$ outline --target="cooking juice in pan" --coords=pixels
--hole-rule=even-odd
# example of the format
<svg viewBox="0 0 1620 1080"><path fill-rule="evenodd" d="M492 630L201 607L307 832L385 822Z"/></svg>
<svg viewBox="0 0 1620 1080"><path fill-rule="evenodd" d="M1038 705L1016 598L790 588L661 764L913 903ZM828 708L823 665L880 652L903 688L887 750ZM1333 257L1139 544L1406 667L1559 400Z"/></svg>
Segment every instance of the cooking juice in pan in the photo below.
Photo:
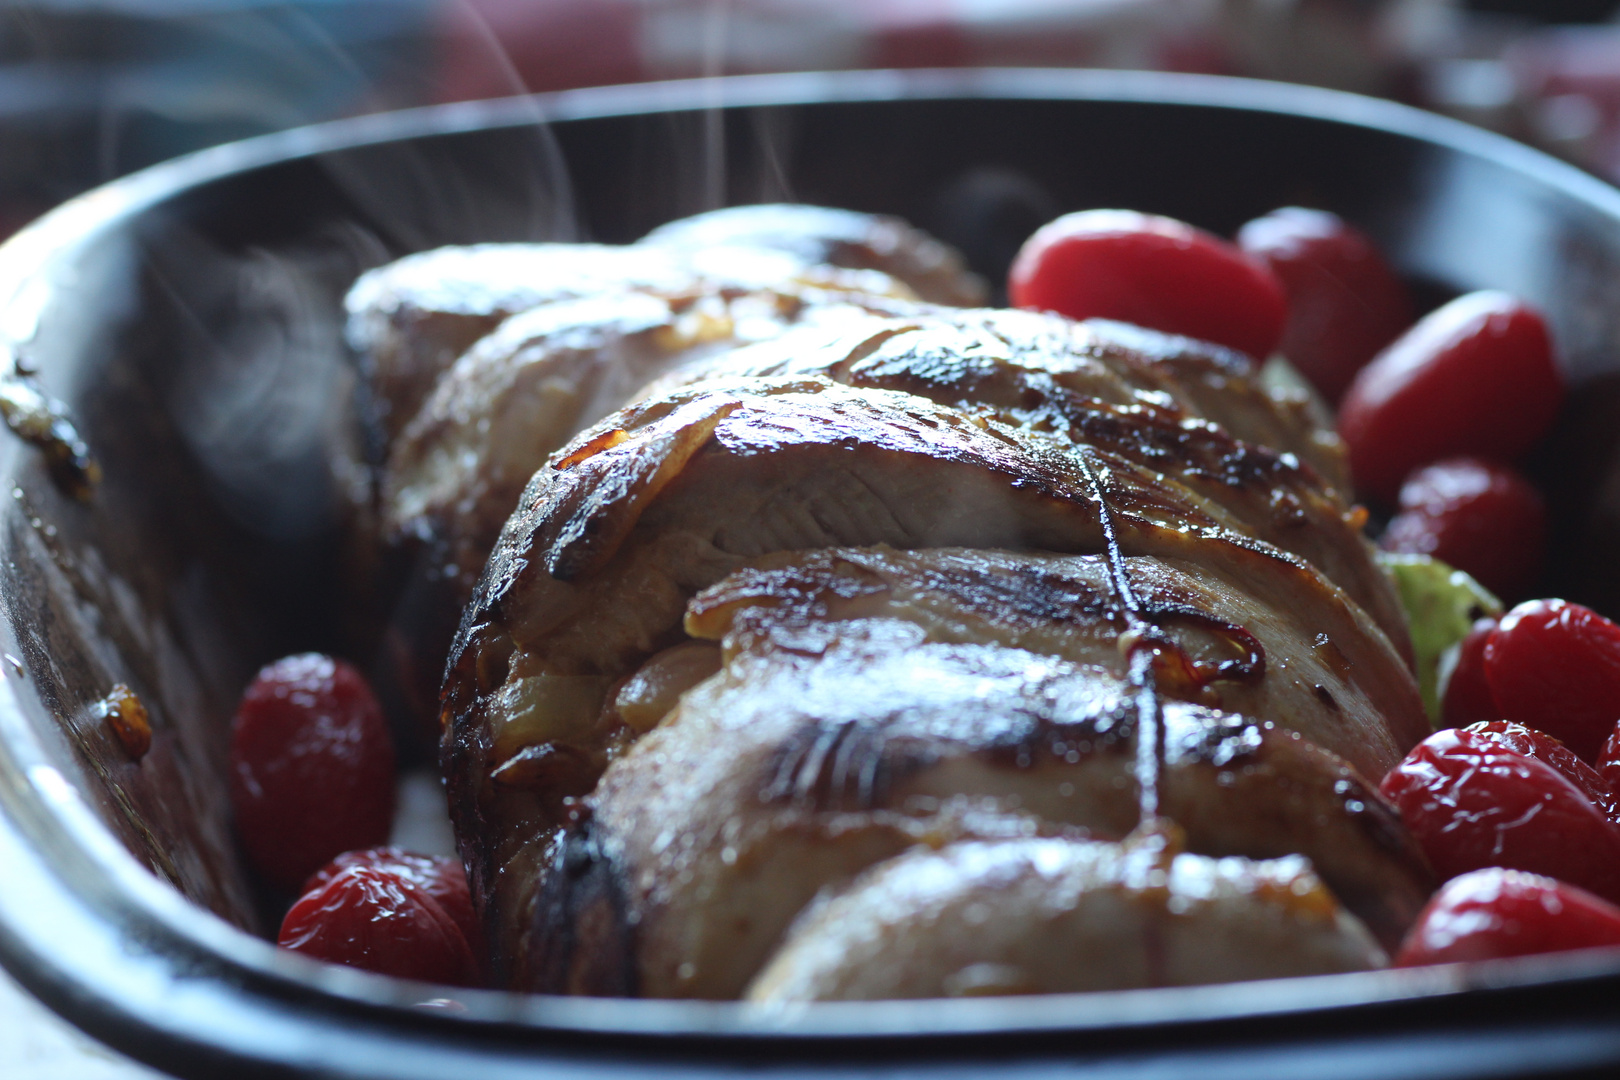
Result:
<svg viewBox="0 0 1620 1080"><path fill-rule="evenodd" d="M1620 923L1599 851L1619 842L1610 777L1620 753L1601 690L1620 631L1575 605L1522 606L1503 619L1490 594L1430 560L1394 556L1398 593L1372 559L1350 489L1397 513L1385 541L1526 589L1535 574L1475 538L1540 528L1540 502L1507 461L1541 435L1563 391L1540 316L1500 293L1463 297L1409 328L1411 304L1368 240L1331 215L1289 208L1250 223L1234 245L1171 220L1113 210L1068 215L1033 236L1011 270L1013 303L1057 314L976 310L986 291L948 248L893 220L809 207L747 207L674 223L633 246L497 245L423 253L366 275L350 294L351 335L366 355L387 454L375 544L406 569L403 580L372 584L394 612L378 688L436 733L468 877L397 854L356 855L312 878L281 934L289 948L398 974L550 992L800 1000L1033 992L1215 981L1608 944ZM1340 444L1303 397L1265 391L1256 365L1278 345L1340 410ZM1466 700L1490 722L1430 736L1414 656L1432 713ZM1557 640L1568 657L1554 686L1523 659ZM1562 829L1504 815L1527 800L1558 809ZM1461 381L1472 395L1463 414L1441 409ZM1458 827L1461 804L1503 810Z"/></svg>

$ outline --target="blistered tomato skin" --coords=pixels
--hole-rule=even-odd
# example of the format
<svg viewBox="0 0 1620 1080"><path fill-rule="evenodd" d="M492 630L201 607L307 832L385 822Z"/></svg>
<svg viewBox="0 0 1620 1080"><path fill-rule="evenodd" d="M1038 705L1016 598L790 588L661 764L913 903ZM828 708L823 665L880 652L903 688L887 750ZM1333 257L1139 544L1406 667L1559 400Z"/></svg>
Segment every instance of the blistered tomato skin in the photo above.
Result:
<svg viewBox="0 0 1620 1080"><path fill-rule="evenodd" d="M1540 314L1522 301L1503 292L1485 291L1462 296L1425 317L1360 370L1341 403L1338 430L1346 443L1352 474L1361 493L1392 503L1403 481L1415 468L1447 458L1466 455L1508 461L1528 450L1550 426L1562 401L1565 381L1555 363L1549 333Z"/></svg>
<svg viewBox="0 0 1620 1080"><path fill-rule="evenodd" d="M1285 288L1289 313L1279 349L1328 401L1337 403L1358 371L1413 322L1413 308L1407 290L1369 238L1330 212L1286 206L1246 223L1236 237L1240 249L1264 261Z"/></svg>
<svg viewBox="0 0 1620 1080"><path fill-rule="evenodd" d="M1600 753L1597 763L1597 772L1611 788L1620 793L1620 754L1620 723L1617 723L1615 730L1609 737Z"/></svg>
<svg viewBox="0 0 1620 1080"><path fill-rule="evenodd" d="M477 985L477 964L461 929L425 889L408 878L375 866L351 865L331 876L321 886L303 895L286 914L277 940L280 946L316 959L357 967L385 975L460 986Z"/></svg>
<svg viewBox="0 0 1620 1080"><path fill-rule="evenodd" d="M417 885L436 901L458 926L476 955L481 955L483 934L475 913L464 869L459 861L452 858L415 854L396 847L384 846L343 853L325 865L307 880L301 891L306 894L321 889L335 876L352 866L365 866L393 873Z"/></svg>
<svg viewBox="0 0 1620 1080"><path fill-rule="evenodd" d="M1488 741L1503 748L1540 761L1554 768L1598 807L1612 823L1616 817L1616 798L1612 784L1589 764L1581 760L1559 741L1546 733L1513 722L1497 720L1472 724L1464 731L1467 736Z"/></svg>
<svg viewBox="0 0 1620 1080"><path fill-rule="evenodd" d="M267 882L291 892L311 874L341 852L382 844L390 833L395 797L395 761L391 740L381 709L363 677L350 665L315 653L281 659L261 670L244 693L234 719L230 751L231 791L237 834L249 862Z"/></svg>
<svg viewBox="0 0 1620 1080"><path fill-rule="evenodd" d="M1509 611L1487 641L1484 652L1486 678L1503 717L1554 735L1586 762L1596 762L1620 715L1620 626L1587 608L1560 600L1537 600L1524 602Z"/></svg>
<svg viewBox="0 0 1620 1080"><path fill-rule="evenodd" d="M1620 945L1620 908L1588 892L1552 878L1491 867L1454 878L1438 891L1413 925L1394 961L1397 967L1464 962Z"/></svg>
<svg viewBox="0 0 1620 1080"><path fill-rule="evenodd" d="M1444 460L1418 469L1400 486L1399 510L1380 539L1380 546L1389 551L1431 555L1466 572L1497 595L1511 599L1527 593L1541 574L1547 531L1544 502L1529 481L1514 468L1477 458L1463 457Z"/></svg>
<svg viewBox="0 0 1620 1080"><path fill-rule="evenodd" d="M1052 311L1077 319L1106 318L1222 344L1263 361L1277 347L1287 315L1287 301L1281 284L1265 265L1219 238L1174 219L1120 210L1093 210L1065 215L1041 228L1023 245L1009 272L1009 298L1014 307Z"/></svg>
<svg viewBox="0 0 1620 1080"><path fill-rule="evenodd" d="M1620 832L1594 802L1550 764L1504 747L1498 740L1469 731L1445 730L1428 737L1385 777L1380 790L1395 806L1442 880L1485 867L1498 866L1543 874L1576 884L1610 900L1620 900Z"/></svg>

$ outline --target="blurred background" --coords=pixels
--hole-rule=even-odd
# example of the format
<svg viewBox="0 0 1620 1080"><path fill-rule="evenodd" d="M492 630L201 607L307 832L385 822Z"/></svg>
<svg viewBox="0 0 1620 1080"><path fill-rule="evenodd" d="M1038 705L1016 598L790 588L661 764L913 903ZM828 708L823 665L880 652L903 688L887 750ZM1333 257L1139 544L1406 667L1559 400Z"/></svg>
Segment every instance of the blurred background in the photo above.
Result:
<svg viewBox="0 0 1620 1080"><path fill-rule="evenodd" d="M148 164L213 143L315 121L413 105L609 83L712 74L854 67L992 65L1131 67L1235 74L1310 83L1387 96L1465 118L1546 148L1614 181L1620 176L1620 0L283 0L7 0L0 10L0 235L73 194Z"/></svg>
<svg viewBox="0 0 1620 1080"><path fill-rule="evenodd" d="M1016 65L1142 68L1240 75L1321 85L1389 97L1465 119L1538 145L1616 183L1620 177L1620 0L0 0L0 237L78 192L150 164L216 143L317 121L424 104L614 83L707 75L838 68ZM10 1080L146 1080L158 1075L114 1056L54 1020L0 974L0 1075Z"/></svg>

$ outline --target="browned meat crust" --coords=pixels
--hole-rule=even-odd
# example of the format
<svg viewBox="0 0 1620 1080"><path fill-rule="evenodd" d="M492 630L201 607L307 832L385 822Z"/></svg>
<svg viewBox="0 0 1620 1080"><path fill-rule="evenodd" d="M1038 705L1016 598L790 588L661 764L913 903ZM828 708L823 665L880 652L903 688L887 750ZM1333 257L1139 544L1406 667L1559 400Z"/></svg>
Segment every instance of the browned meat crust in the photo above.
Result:
<svg viewBox="0 0 1620 1080"><path fill-rule="evenodd" d="M721 376L821 375L851 386L906 391L977 416L1110 451L1147 470L1161 472L1232 514L1250 534L1307 559L1369 611L1403 654L1410 655L1404 614L1373 561L1360 528L1365 514L1350 510L1324 474L1302 462L1315 459L1336 479L1344 468L1337 440L1322 438L1302 413L1286 408L1260 388L1245 357L1106 323L1081 324L1023 312L934 310L914 318L871 318L853 331L809 327L768 343L702 360L663 381L665 387ZM1200 389L1218 377L1223 393L1206 402ZM1232 436L1233 429L1259 435L1265 442L1248 442ZM1132 348L1114 340L1126 333Z"/></svg>
<svg viewBox="0 0 1620 1080"><path fill-rule="evenodd" d="M416 416L394 440L381 479L379 544L402 581L385 589L393 598L387 641L392 669L384 681L402 691L401 708L428 720L434 716L444 657L458 620L498 534L528 480L549 455L583 427L623 404L649 379L721 349L776 334L801 319L825 325L867 316L875 300L845 304L811 293L715 291L671 298L647 292L621 291L582 299L555 301L515 315L479 341L442 374Z"/></svg>
<svg viewBox="0 0 1620 1080"><path fill-rule="evenodd" d="M577 910L556 898L574 876L602 886L636 870L613 845L623 832L566 841L564 828L608 764L622 755L638 734L613 712L611 694L655 651L682 641L682 615L693 594L761 556L837 546L961 547L1084 553L1102 550L1107 517L1124 552L1181 565L1288 618L1341 679L1350 671L1387 713L1361 728L1333 714L1337 698L1324 683L1311 727L1376 775L1425 730L1412 678L1389 639L1357 604L1304 560L1257 539L1230 510L1108 445L947 407L911 393L850 387L808 375L797 378L716 380L641 403L583 434L536 475L498 544L455 643L444 699L444 763L472 880L517 984L616 990L554 951L579 934L526 934L536 881L545 880L540 911ZM1326 816L1342 818L1349 804L1378 805L1358 780ZM1258 806L1291 790L1275 782L1247 798ZM879 678L847 692L858 697L887 685ZM560 857L581 874L547 871ZM1106 669L1087 667L1092 682L1114 678ZM607 787L591 800L605 813ZM1388 872L1361 869L1384 885ZM650 754L640 745L624 765Z"/></svg>

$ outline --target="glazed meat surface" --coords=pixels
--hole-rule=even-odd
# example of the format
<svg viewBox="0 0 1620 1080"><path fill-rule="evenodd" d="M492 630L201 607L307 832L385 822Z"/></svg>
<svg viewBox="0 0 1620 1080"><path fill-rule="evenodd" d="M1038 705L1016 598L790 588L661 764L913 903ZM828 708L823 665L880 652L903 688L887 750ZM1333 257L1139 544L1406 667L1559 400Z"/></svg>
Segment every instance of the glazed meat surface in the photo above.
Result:
<svg viewBox="0 0 1620 1080"><path fill-rule="evenodd" d="M585 433L537 475L502 535L457 638L445 697L445 765L475 889L484 901L513 986L601 993L737 995L802 905L821 888L920 841L910 824L806 867L804 888L747 903L762 936L749 947L725 936L715 948L741 965L711 984L667 975L702 968L683 930L662 979L653 977L657 918L622 881L639 882L679 863L670 852L638 861L630 837L648 837L652 822L684 822L675 837L706 835L662 800L685 798L735 824L759 791L757 774L738 773L739 802L727 803L693 772L699 762L718 763L741 745L734 732L693 756L688 767L616 800L618 766L670 758L663 732L680 730L701 682L645 744L636 741L656 712L661 665L701 676L706 665L654 654L701 635L710 605L687 606L699 591L778 553L789 564L834 546L1097 553L1111 531L1124 554L1188 569L1204 589L1170 589L1204 626L1239 626L1251 639L1286 624L1274 663L1250 688L1192 677L1184 686L1192 700L1233 698L1280 726L1303 729L1371 775L1380 775L1426 730L1409 669L1371 616L1308 563L1255 537L1225 507L1107 447L950 408L899 390L859 390L818 376L717 379L642 402ZM1425 895L1422 869L1391 819L1379 819L1398 852L1338 878L1340 896L1399 896L1395 913L1372 920L1382 934L1406 924ZM1048 634L1047 649L1080 657L1086 686L1118 684L1118 627L1110 623L1091 638L1078 627ZM1355 818L1348 807L1377 804L1368 787L1337 762L1316 769L1327 810L1298 822ZM1279 824L1295 817L1263 812L1242 854L1263 857L1296 853L1306 841ZM1038 819L1117 837L1131 827L1132 795L1125 789L1111 821ZM895 683L888 670L839 679L840 697L881 699ZM651 687L629 703L634 726L618 711L615 687ZM721 911L723 890L700 889L682 902ZM1120 790L1114 773L1068 783ZM1221 605L1222 597L1241 596L1272 615ZM1041 790L1066 782L1011 769ZM1243 820L1233 805L1218 805L1211 818ZM1078 569L1067 586L1079 596L1088 574ZM1369 558L1360 542L1346 547L1346 557ZM596 867L576 878L557 867ZM1159 594L1143 578L1150 608ZM630 937L603 928L634 926ZM1092 565L1090 584L1107 577Z"/></svg>
<svg viewBox="0 0 1620 1080"><path fill-rule="evenodd" d="M562 957L552 949L575 936L545 919L514 929L532 938L518 954L544 957L538 970L518 973L525 984L540 988L723 998L737 996L769 956L792 919L819 891L918 844L1039 835L1119 839L1138 823L1137 724L1129 685L1101 669L1020 649L929 642L916 626L887 619L777 630L730 659L721 673L690 690L672 715L612 764L591 798L589 835L622 884L621 919L634 929L636 983L604 986L590 962L615 949L583 949ZM1192 704L1168 703L1164 711L1165 772L1160 783L1161 813L1186 827L1190 851L1257 857L1304 853L1367 927L1392 944L1428 896L1425 865L1393 816L1344 763L1295 735ZM538 910L546 917L568 906L553 897L567 886L558 878Z"/></svg>
<svg viewBox="0 0 1620 1080"><path fill-rule="evenodd" d="M1021 312L935 310L916 318L870 318L853 329L809 327L756 347L730 351L683 369L659 383L662 388L719 376L821 375L853 387L901 390L1005 425L1106 449L1145 469L1161 472L1233 515L1249 533L1309 560L1369 611L1398 646L1406 649L1405 618L1381 574L1366 556L1360 513L1349 511L1333 486L1342 486L1343 464L1335 443L1323 440L1302 412L1282 406L1259 387L1245 358L1187 341L1101 322L1076 324L1058 317ZM1224 392L1211 400L1198 390L1218 379ZM1261 439L1258 443L1232 437L1232 430Z"/></svg>

